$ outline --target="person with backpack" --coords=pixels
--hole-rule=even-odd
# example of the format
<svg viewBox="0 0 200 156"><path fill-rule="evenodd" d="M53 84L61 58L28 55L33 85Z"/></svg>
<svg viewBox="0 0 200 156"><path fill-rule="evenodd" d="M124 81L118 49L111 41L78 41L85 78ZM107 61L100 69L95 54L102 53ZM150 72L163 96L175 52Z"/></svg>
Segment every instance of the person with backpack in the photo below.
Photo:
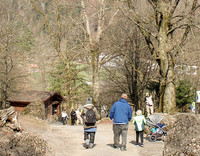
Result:
<svg viewBox="0 0 200 156"><path fill-rule="evenodd" d="M126 151L126 144L127 140L128 126L129 121L132 119L132 110L130 105L128 104L127 99L127 94L123 93L121 96L120 100L114 103L110 111L110 118L113 122L113 126L114 140L114 146L112 146L116 149L121 149L121 151ZM119 142L120 140L120 136L122 136L122 143L121 148Z"/></svg>
<svg viewBox="0 0 200 156"><path fill-rule="evenodd" d="M139 146L139 136L141 141L141 142L140 146L143 147L143 137L146 121L146 120L144 116L143 114L142 116L142 112L141 110L137 110L136 114L137 116L133 118L133 124L135 125L136 137L136 145Z"/></svg>
<svg viewBox="0 0 200 156"><path fill-rule="evenodd" d="M82 112L81 115L82 116L84 125L83 124L84 132L85 149L92 148L94 147L95 134L97 130L97 127L96 122L99 118L100 120L100 115L99 115L97 110L92 103L92 99L90 98L89 97L86 103L86 106L85 104Z"/></svg>

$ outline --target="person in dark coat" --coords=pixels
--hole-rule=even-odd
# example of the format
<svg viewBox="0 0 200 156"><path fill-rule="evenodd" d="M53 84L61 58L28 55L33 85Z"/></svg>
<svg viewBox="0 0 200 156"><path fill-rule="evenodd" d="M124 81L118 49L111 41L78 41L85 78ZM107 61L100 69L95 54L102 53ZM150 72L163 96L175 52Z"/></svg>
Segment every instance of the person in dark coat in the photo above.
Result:
<svg viewBox="0 0 200 156"><path fill-rule="evenodd" d="M74 125L77 119L76 113L74 109L72 109L70 116L71 114L71 125Z"/></svg>

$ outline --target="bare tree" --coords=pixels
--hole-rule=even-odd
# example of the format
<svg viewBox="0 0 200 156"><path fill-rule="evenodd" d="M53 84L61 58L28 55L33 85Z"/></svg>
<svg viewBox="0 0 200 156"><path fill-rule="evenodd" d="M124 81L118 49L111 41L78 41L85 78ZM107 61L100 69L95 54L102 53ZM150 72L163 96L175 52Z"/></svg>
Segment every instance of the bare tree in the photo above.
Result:
<svg viewBox="0 0 200 156"><path fill-rule="evenodd" d="M154 57L158 64L160 68L160 96L159 104L160 102L159 110L165 112L169 112L174 110L176 106L175 80L174 66L175 64L175 57L185 43L188 35L191 30L191 28L197 26L195 12L197 12L199 7L199 1L197 0L188 1L172 0L156 0L140 1L139 4L133 0L126 0L129 10L129 15L124 12L127 17L138 26L141 32L144 36L150 52ZM140 10L146 6L145 10L149 10L148 15L143 12L141 14Z"/></svg>
<svg viewBox="0 0 200 156"><path fill-rule="evenodd" d="M11 10L12 6L10 3L6 2L2 2L1 4L0 2L0 7L2 12L0 12L1 21L0 28L0 39L1 37L0 44L0 70L1 68L0 75L0 91L1 103L0 108L5 109L6 105L6 101L10 93L17 90L21 89L22 84L27 75L22 72L22 62L25 50L23 52L22 48L24 43L25 45L25 40L23 40L24 38L20 36L23 31L21 32L20 33L21 25L19 25L18 21L13 19L19 17L12 9Z"/></svg>
<svg viewBox="0 0 200 156"><path fill-rule="evenodd" d="M117 9L104 0L91 0L87 1L85 0L81 0L81 4L83 13L84 25L82 28L84 31L86 35L85 34L85 39L83 43L86 51L88 54L88 59L92 69L92 91L93 103L98 106L99 106L99 91L100 93L99 80L100 82L99 76L101 67L107 62L117 56L108 50L110 45L106 45L106 43L102 44L102 41L106 38L105 33L106 30L114 23L114 19L117 15L118 11L118 9Z"/></svg>
<svg viewBox="0 0 200 156"><path fill-rule="evenodd" d="M54 61L55 62L53 70L55 70L51 74L51 78L57 79L58 81L61 80L60 83L63 83L56 89L61 89L60 91L67 99L67 104L63 107L73 106L77 101L77 93L78 95L77 89L85 85L84 80L78 77L79 73L84 69L75 69L78 64L76 63L78 59L77 59L80 54L79 49L80 44L79 43L79 37L80 33L76 26L75 28L73 21L72 23L70 17L76 21L75 17L76 18L80 18L79 6L78 6L76 1L70 2L61 1L57 0L51 2L43 2L36 1L30 0L30 2L37 13L42 16L45 25L45 29L50 37L50 42L55 50L57 55ZM59 72L57 66L60 65L63 67ZM76 82L81 80L83 85L78 85L80 84ZM49 9L45 6L46 3L51 7ZM49 88L54 89L55 85ZM83 93L78 93L81 94Z"/></svg>
<svg viewBox="0 0 200 156"><path fill-rule="evenodd" d="M0 74L1 76L0 81L1 85L0 89L1 91L1 109L5 109L6 107L6 101L8 97L8 92L11 88L11 83L12 79L10 75L11 75L11 71L13 70L13 61L11 55L9 53L9 48L10 44L9 37L8 38L9 34L10 33L6 33L6 39L3 46L1 43L1 57L0 61L1 65L1 70Z"/></svg>
<svg viewBox="0 0 200 156"><path fill-rule="evenodd" d="M110 40L112 40L112 46L118 45L117 54L118 52L119 56L111 61L111 62L104 66L107 72L107 77L108 77L104 83L103 90L102 92L106 92L106 96L114 93L119 94L125 92L130 96L131 103L135 105L136 111L139 107L141 110L144 106L143 92L144 92L151 81L157 81L157 76L155 66L155 61L152 60L152 56L146 52L148 49L146 45L145 41L136 25L130 22L129 20L122 18L112 29L110 33ZM109 91L105 91L107 87Z"/></svg>
<svg viewBox="0 0 200 156"><path fill-rule="evenodd" d="M24 80L27 76L27 74L23 73L20 65L19 62L23 59L22 54L19 55L16 51L17 48L20 41L16 40L15 39L15 35L13 31L7 27L6 29L4 26L4 30L0 29L1 42L0 43L0 69L1 67L0 76L0 86L1 104L1 108L5 109L6 105L6 101L10 93L20 89L22 87L18 87L24 82Z"/></svg>

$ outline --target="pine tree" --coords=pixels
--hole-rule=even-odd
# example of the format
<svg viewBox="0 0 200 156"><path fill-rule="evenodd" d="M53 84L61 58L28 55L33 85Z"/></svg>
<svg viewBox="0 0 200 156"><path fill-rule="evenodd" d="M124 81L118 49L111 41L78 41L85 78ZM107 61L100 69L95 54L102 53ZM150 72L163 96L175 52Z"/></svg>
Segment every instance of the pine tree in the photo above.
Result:
<svg viewBox="0 0 200 156"><path fill-rule="evenodd" d="M183 79L185 80L180 80L179 83L178 87L176 89L176 99L177 107L179 108L183 108L184 106L193 102L195 98L194 89L191 82L189 80Z"/></svg>

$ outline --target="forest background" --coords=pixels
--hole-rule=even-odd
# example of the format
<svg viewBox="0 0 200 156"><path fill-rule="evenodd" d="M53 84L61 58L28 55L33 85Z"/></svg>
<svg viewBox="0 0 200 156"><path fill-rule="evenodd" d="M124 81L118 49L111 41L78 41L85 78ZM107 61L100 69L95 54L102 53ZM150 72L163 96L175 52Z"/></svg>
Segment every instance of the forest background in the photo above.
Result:
<svg viewBox="0 0 200 156"><path fill-rule="evenodd" d="M56 91L67 98L67 103L62 107L70 108L77 104L85 104L87 98L92 96L94 105L100 110L105 108L108 110L115 101L119 99L121 93L127 93L129 97L129 101L131 105L144 110L145 106L144 101L145 92L150 92L153 96L155 100L155 107L156 111L165 112L184 111L184 107L191 104L195 99L195 90L199 90L199 65L200 59L199 54L200 50L199 45L200 40L199 36L200 32L199 9L200 4L199 0L129 0L22 0L18 1L12 0L1 0L0 5L0 87L1 109L6 108L6 100L11 93L21 90L45 90Z"/></svg>

